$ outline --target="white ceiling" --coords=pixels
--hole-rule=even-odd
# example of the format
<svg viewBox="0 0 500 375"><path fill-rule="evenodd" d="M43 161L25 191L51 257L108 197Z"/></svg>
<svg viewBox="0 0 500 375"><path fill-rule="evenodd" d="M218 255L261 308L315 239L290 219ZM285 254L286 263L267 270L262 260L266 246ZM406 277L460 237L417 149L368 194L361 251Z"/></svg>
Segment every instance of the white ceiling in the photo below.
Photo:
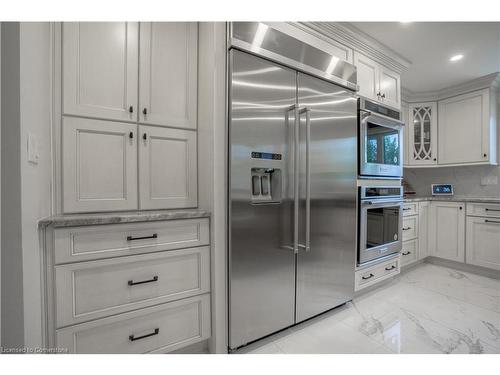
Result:
<svg viewBox="0 0 500 375"><path fill-rule="evenodd" d="M416 22L410 23L388 22L352 22L351 24L413 63L402 76L402 86L414 92L421 92L439 90L496 72L500 72L500 22ZM463 59L454 63L449 62L450 57L459 53L464 55Z"/></svg>

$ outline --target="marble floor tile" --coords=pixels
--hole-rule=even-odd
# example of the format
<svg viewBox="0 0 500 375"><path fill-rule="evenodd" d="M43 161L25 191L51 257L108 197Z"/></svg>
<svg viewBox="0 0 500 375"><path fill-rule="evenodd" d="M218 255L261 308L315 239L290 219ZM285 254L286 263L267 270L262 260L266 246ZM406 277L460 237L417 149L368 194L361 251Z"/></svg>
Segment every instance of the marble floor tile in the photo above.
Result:
<svg viewBox="0 0 500 375"><path fill-rule="evenodd" d="M370 353L374 354L393 353L418 354L468 353L475 354L483 353L500 354L500 312L498 306L498 298L500 294L500 280L493 279L430 264L422 264L378 288L357 297L346 305L282 332L278 335L266 338L262 344L254 344L239 351L247 353L301 353Z"/></svg>

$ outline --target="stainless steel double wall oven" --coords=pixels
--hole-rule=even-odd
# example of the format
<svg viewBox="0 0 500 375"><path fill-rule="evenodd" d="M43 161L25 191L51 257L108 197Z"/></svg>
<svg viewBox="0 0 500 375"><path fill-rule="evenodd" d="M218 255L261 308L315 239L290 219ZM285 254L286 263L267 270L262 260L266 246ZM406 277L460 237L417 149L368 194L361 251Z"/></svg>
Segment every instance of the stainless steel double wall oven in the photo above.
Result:
<svg viewBox="0 0 500 375"><path fill-rule="evenodd" d="M359 148L359 163L358 168L360 181L358 207L358 265L363 266L399 252L402 247L402 210L403 194L400 182L403 172L403 132L404 124L401 118L401 112L363 98L358 100Z"/></svg>
<svg viewBox="0 0 500 375"><path fill-rule="evenodd" d="M263 23L233 23L230 30L229 71L229 342L230 349L234 349L314 316L351 300L354 293L354 266L356 261L357 141L357 121L356 70L354 66L289 36Z"/></svg>

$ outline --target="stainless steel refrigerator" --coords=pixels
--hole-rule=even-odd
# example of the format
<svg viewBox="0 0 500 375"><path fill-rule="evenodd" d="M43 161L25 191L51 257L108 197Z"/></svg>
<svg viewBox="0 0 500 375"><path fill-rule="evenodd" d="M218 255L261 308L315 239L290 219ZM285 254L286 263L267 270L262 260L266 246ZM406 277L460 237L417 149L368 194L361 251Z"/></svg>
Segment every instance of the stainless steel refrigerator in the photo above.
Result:
<svg viewBox="0 0 500 375"><path fill-rule="evenodd" d="M326 311L351 300L354 292L354 274L356 247L357 101L353 91L243 51L231 49L229 53L229 337L229 349L234 349Z"/></svg>

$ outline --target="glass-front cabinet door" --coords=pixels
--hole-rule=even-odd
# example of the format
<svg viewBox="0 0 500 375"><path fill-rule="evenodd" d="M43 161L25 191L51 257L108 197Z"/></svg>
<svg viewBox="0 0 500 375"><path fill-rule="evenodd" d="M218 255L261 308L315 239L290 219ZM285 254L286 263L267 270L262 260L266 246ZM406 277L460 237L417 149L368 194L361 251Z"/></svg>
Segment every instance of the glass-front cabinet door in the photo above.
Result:
<svg viewBox="0 0 500 375"><path fill-rule="evenodd" d="M409 103L409 122L408 126L409 136L409 148L408 153L409 161L409 165L432 165L437 164L437 102L429 102L425 103Z"/></svg>

